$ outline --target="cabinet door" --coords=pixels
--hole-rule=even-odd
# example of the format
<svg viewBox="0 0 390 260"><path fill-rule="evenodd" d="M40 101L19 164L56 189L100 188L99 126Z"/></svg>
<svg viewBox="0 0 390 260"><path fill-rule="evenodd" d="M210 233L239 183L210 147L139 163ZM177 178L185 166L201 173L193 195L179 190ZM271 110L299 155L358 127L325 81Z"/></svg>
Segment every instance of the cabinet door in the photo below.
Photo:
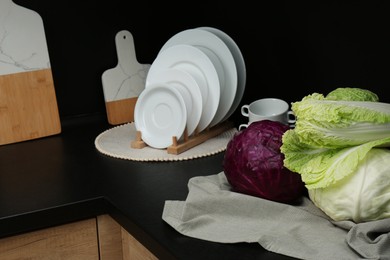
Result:
<svg viewBox="0 0 390 260"><path fill-rule="evenodd" d="M147 249L131 235L112 218L108 214L104 215L97 216L98 225L98 229L100 252L101 260L154 260L158 259Z"/></svg>
<svg viewBox="0 0 390 260"><path fill-rule="evenodd" d="M123 260L157 260L158 258L156 257L146 248L130 234L124 229L122 228L122 238L123 244L122 242L123 254Z"/></svg>
<svg viewBox="0 0 390 260"><path fill-rule="evenodd" d="M64 259L69 260L98 260L99 258L98 242L97 238L96 219L90 219L81 221L45 229L14 236L6 238L0 239L0 259L15 260L17 259L42 260Z"/></svg>
<svg viewBox="0 0 390 260"><path fill-rule="evenodd" d="M122 247L121 226L112 218L106 214L105 215L101 215L97 217L97 221L98 225L97 225L99 240L100 256L100 260L123 260Z"/></svg>
<svg viewBox="0 0 390 260"><path fill-rule="evenodd" d="M0 239L0 259L13 260L20 260L24 259L35 260L81 260L144 260L156 260L157 258L147 249L108 215L101 215L96 218L85 220L63 225Z"/></svg>

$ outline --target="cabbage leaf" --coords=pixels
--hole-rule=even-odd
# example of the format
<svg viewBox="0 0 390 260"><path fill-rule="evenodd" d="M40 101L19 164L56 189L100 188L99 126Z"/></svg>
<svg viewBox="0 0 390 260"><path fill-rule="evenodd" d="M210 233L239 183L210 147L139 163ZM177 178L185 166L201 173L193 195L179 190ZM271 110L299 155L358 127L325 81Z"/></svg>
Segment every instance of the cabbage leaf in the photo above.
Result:
<svg viewBox="0 0 390 260"><path fill-rule="evenodd" d="M327 100L339 100L360 101L372 101L377 102L379 101L379 97L373 92L369 90L365 89L357 88L346 87L344 88L338 88L330 92L326 97Z"/></svg>
<svg viewBox="0 0 390 260"><path fill-rule="evenodd" d="M289 130L282 136L282 141L281 152L285 155L284 164L285 167L294 172L301 174L302 180L305 184L308 190L319 188L324 188L334 184L351 174L355 171L361 161L363 161L368 152L374 147L386 146L390 145L390 137L369 142L360 145L336 148L323 148L300 142L297 133L293 130Z"/></svg>
<svg viewBox="0 0 390 260"><path fill-rule="evenodd" d="M302 101L293 103L291 108L297 118L294 131L298 132L299 141L320 147L337 148L348 146L352 146L379 139L390 137L390 104L381 102L361 101L345 101L327 100L322 94L314 93L314 94L304 97Z"/></svg>
<svg viewBox="0 0 390 260"><path fill-rule="evenodd" d="M329 93L327 97L318 93L314 93L305 97L299 102L292 103L292 110L296 117L296 127L285 132L282 139L281 152L285 155L284 166L289 169L300 174L308 189L323 188L334 184L354 172L359 164L373 147L390 147L390 104L379 102L375 93L357 88L341 88Z"/></svg>

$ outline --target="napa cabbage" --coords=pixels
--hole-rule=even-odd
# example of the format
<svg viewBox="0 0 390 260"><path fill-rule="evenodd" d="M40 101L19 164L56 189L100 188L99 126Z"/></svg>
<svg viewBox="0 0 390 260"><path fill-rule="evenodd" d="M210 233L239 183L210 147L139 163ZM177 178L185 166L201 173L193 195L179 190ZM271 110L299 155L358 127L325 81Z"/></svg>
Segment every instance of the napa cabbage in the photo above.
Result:
<svg viewBox="0 0 390 260"><path fill-rule="evenodd" d="M301 101L292 103L292 110L296 117L296 124L294 129L287 130L282 137L281 151L284 155L284 166L293 172L299 173L308 191L308 195L315 205L321 209L334 220L352 220L356 222L361 222L381 219L390 217L390 104L380 102L376 94L368 90L356 88L338 88L325 96L319 93L314 93L305 97Z"/></svg>

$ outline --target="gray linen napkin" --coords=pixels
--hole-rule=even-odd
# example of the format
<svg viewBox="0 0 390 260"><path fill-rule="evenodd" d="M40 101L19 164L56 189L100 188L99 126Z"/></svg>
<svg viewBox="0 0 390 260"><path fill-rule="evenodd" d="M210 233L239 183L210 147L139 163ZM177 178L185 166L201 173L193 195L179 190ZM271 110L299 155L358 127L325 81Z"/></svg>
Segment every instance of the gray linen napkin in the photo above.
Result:
<svg viewBox="0 0 390 260"><path fill-rule="evenodd" d="M215 175L194 177L188 183L189 191L186 201L179 201L169 200L165 202L162 219L183 235L200 239L221 243L256 242L266 249L273 252L302 259L390 259L390 219L357 224L350 221L333 222L306 197L297 205L290 205L267 200L230 191L230 187L223 171Z"/></svg>

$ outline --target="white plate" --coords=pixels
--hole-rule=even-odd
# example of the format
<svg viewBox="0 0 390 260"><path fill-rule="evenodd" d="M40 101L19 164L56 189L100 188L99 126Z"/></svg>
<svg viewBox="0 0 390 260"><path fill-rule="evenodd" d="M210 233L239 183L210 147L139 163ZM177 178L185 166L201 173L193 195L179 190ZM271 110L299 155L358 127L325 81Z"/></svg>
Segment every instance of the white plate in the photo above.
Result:
<svg viewBox="0 0 390 260"><path fill-rule="evenodd" d="M180 93L177 89L161 83L162 84L149 85L149 87L143 90L137 100L134 111L134 121L136 129L141 132L142 140L151 147L158 148L166 148L172 144L172 137L174 136L179 140L182 136L186 126L187 114L184 100Z"/></svg>
<svg viewBox="0 0 390 260"><path fill-rule="evenodd" d="M202 114L197 128L199 132L207 128L210 124L217 111L220 100L220 85L217 72L209 57L199 49L193 46L184 44L178 44L161 51L151 65L148 74L146 81L146 89L148 85L148 78L152 78L160 71L167 68L174 68L188 72L197 82L202 95Z"/></svg>
<svg viewBox="0 0 390 260"><path fill-rule="evenodd" d="M201 29L209 31L213 33L221 39L223 40L230 50L234 58L237 70L237 76L238 80L237 87L237 91L233 103L226 116L221 120L223 121L227 120L235 111L239 105L242 99L245 90L246 84L246 67L244 59L240 49L234 40L227 34L221 30L211 27L198 27Z"/></svg>
<svg viewBox="0 0 390 260"><path fill-rule="evenodd" d="M225 43L217 36L213 33L206 30L198 29L188 29L178 33L173 36L165 43L161 49L162 51L171 46L178 44L188 44L199 48L203 51L206 49L214 53L222 65L224 74L218 76L225 82L220 82L221 94L220 101L218 109L209 126L211 127L222 121L222 120L229 111L234 101L237 89L237 71L235 61L231 52Z"/></svg>
<svg viewBox="0 0 390 260"><path fill-rule="evenodd" d="M176 69L164 69L152 74L148 74L147 79L147 84L163 83L167 83L171 87L176 87L181 93L185 100L187 111L187 132L190 136L195 130L200 120L202 112L202 95L199 86L194 78L188 73L184 71Z"/></svg>

